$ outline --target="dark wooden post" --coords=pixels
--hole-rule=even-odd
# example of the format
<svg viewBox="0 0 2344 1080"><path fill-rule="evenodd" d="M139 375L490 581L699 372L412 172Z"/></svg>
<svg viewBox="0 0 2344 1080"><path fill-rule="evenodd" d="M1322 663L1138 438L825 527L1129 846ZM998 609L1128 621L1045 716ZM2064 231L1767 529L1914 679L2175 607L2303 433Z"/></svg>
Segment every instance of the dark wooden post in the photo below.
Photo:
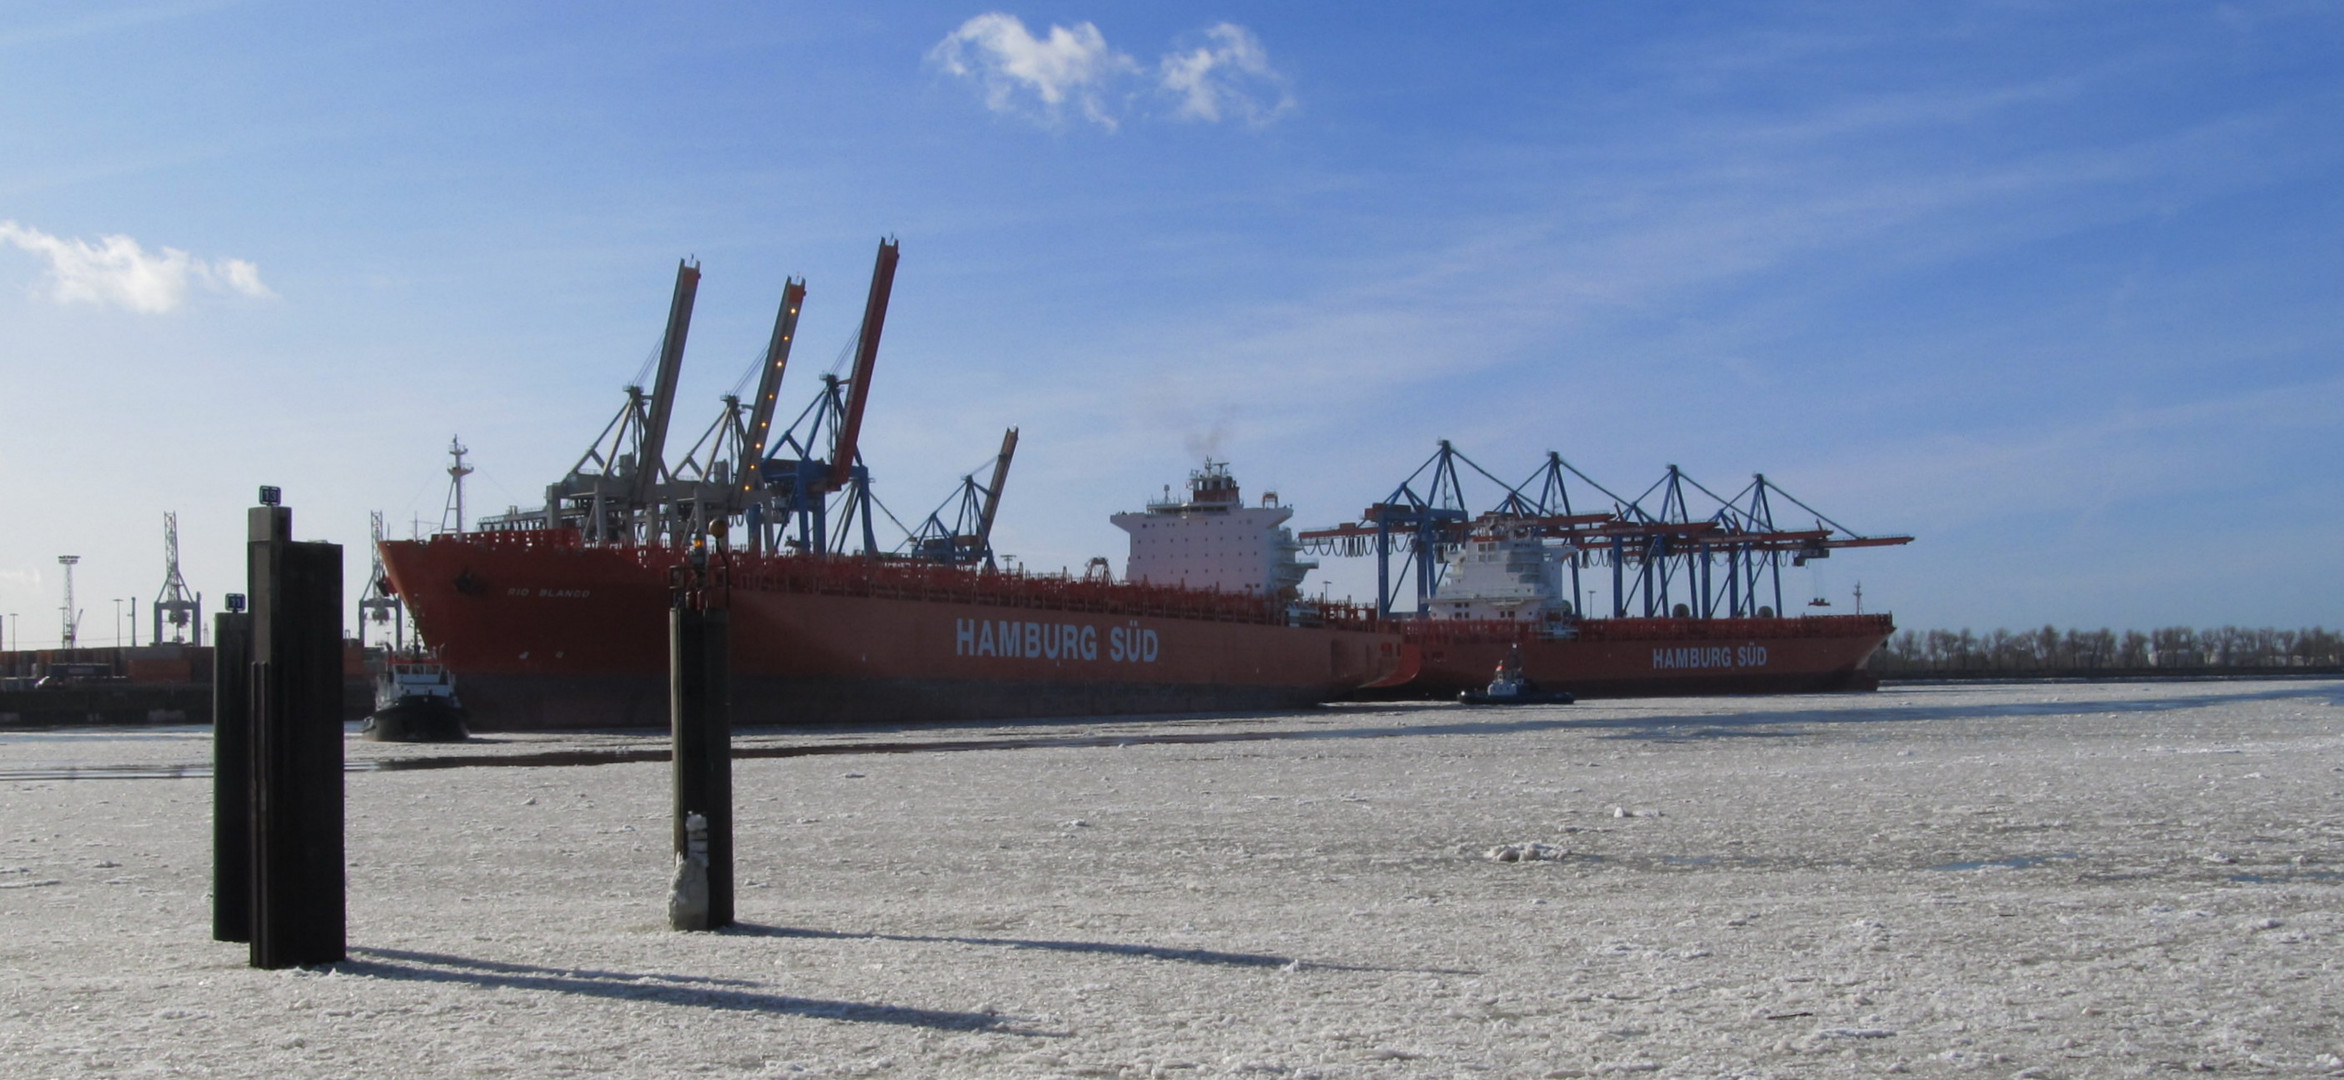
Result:
<svg viewBox="0 0 2344 1080"><path fill-rule="evenodd" d="M252 934L251 882L252 826L250 681L251 617L243 612L243 595L229 595L229 612L215 616L213 667L214 784L213 935L216 941L250 942Z"/></svg>
<svg viewBox="0 0 2344 1080"><path fill-rule="evenodd" d="M673 751L675 848L681 867L687 867L693 856L688 820L696 814L705 820L707 908L703 929L715 929L733 923L732 809L730 736L729 613L723 610L704 610L681 602L671 612L671 706Z"/></svg>
<svg viewBox="0 0 2344 1080"><path fill-rule="evenodd" d="M251 509L248 561L252 607L252 871L253 923L251 964L262 969L335 963L346 958L341 609L342 553L338 544L292 542L289 509L267 504Z"/></svg>

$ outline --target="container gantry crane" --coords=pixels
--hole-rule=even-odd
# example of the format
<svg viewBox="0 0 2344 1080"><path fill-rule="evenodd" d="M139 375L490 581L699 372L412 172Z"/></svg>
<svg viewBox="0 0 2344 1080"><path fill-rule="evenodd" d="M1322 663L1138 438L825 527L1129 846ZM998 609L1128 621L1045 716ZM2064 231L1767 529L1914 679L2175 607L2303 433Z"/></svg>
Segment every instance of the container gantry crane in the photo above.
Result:
<svg viewBox="0 0 2344 1080"><path fill-rule="evenodd" d="M1384 500L1367 508L1358 522L1302 532L1298 538L1315 554L1377 558L1379 615L1389 617L1399 599L1392 581L1392 553L1401 552L1401 574L1413 573L1419 618L1440 586L1443 553L1479 530L1537 537L1563 552L1575 611L1582 593L1581 570L1600 561L1612 570L1610 617L1767 617L1781 611L1780 562L1788 555L1796 567L1840 548L1905 545L1911 536L1864 536L1833 522L1759 475L1732 500L1716 496L1673 464L1646 492L1630 500L1601 485L1551 450L1532 477L1517 486L1504 483L1443 440L1434 454ZM1772 517L1772 498L1779 497L1816 516L1815 529L1778 529ZM1475 513L1468 505L1463 479L1477 474L1502 492L1490 510ZM1593 512L1573 505L1566 474L1611 499L1611 512ZM1696 513L1687 488L1715 502L1716 509ZM1774 604L1760 604L1763 587L1771 587Z"/></svg>

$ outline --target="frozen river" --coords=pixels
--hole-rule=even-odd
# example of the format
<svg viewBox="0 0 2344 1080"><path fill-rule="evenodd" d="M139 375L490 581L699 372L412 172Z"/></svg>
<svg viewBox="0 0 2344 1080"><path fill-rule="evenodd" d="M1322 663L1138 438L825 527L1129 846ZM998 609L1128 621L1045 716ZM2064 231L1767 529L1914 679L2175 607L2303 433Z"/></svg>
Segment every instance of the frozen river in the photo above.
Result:
<svg viewBox="0 0 2344 1080"><path fill-rule="evenodd" d="M0 1066L7 1076L992 1076L1031 1077L2122 1076L2188 1071L2344 1074L2344 681L2263 681L1893 688L1867 695L1627 701L1498 711L1379 705L1260 717L743 734L736 768L739 928L691 936L664 929L668 773L654 736L522 736L453 748L349 744L352 761L409 764L348 775L350 962L323 971L250 971L243 947L209 940L209 734L195 729L0 733Z"/></svg>

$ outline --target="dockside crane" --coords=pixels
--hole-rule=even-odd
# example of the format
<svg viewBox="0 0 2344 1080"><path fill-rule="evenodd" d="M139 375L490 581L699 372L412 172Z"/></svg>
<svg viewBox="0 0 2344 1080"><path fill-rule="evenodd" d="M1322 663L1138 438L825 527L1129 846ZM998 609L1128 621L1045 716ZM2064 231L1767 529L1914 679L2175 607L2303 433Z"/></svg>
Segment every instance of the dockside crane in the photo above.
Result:
<svg viewBox="0 0 2344 1080"><path fill-rule="evenodd" d="M1579 611L1583 592L1581 574L1610 537L1605 530L1619 522L1618 513L1584 512L1573 505L1566 473L1610 499L1615 509L1627 501L1561 457L1559 453L1550 449L1538 469L1509 495L1507 502L1522 504L1524 522L1544 537L1561 541L1569 556L1566 564L1570 582L1570 610ZM1498 513L1507 513L1510 507L1501 502Z"/></svg>
<svg viewBox="0 0 2344 1080"><path fill-rule="evenodd" d="M1401 553L1400 573L1414 578L1417 616L1422 618L1438 585L1443 551L1459 540L1473 515L1464 497L1457 467L1459 460L1486 477L1487 473L1455 450L1449 440L1440 440L1436 452L1397 486L1387 497L1364 509L1359 522L1327 529L1303 531L1297 538L1307 549L1318 553L1353 555L1373 554L1377 562L1377 612L1388 618L1397 599L1392 580L1392 555Z"/></svg>
<svg viewBox="0 0 2344 1080"><path fill-rule="evenodd" d="M874 514L889 513L875 498L858 447L899 259L899 243L891 237L880 240L861 323L839 362L853 358L849 374L825 373L812 402L788 425L776 431L776 406L798 330L807 285L801 277L787 279L770 337L755 370L755 392L743 401L748 374L724 397L717 418L671 466L664 449L700 271L696 262L681 261L649 392L642 371L626 389L627 400L562 480L548 486L545 508L485 517L479 527L494 531L576 529L586 544L683 544L740 524L748 552L762 554L788 549L815 556L843 552L858 538L862 555L881 559ZM938 553L942 562L992 565L990 534L1018 434L1013 427L1006 435L988 486L963 477L966 511L946 527L940 507L927 531L913 533L912 548Z"/></svg>
<svg viewBox="0 0 2344 1080"><path fill-rule="evenodd" d="M385 534L383 512L373 510L370 514L370 550L372 558L366 587L359 601L359 642L362 647L366 644L366 623L389 624L392 633L394 649L404 651L404 622L402 601L393 593L381 555Z"/></svg>
<svg viewBox="0 0 2344 1080"><path fill-rule="evenodd" d="M881 241L861 327L858 336L846 412L833 458L830 486L835 491L848 483L856 451L899 256L898 245L892 238Z"/></svg>
<svg viewBox="0 0 2344 1080"><path fill-rule="evenodd" d="M202 645L202 609L200 593L190 593L180 570L175 512L165 512L164 529L166 567L165 581L150 609L153 625L152 642L163 643L166 624L170 627L173 640L198 646Z"/></svg>
<svg viewBox="0 0 2344 1080"><path fill-rule="evenodd" d="M741 501L734 488L735 467L748 438L744 416L749 408L736 394L722 395L719 415L671 470L672 480L662 489L662 502L679 522L683 536L703 535L711 524L732 517Z"/></svg>
<svg viewBox="0 0 2344 1080"><path fill-rule="evenodd" d="M847 381L826 373L815 400L782 435L772 441L758 468L778 520L772 525L786 534L794 527L795 537L759 537L761 547L775 540L806 553L821 554L842 549L859 522L863 552L878 555L867 469L858 455L859 430L867 404L899 254L899 243L891 238L880 241L863 317L853 347L854 364ZM842 516L833 535L827 515L830 496L844 493ZM817 454L827 433L827 455Z"/></svg>
<svg viewBox="0 0 2344 1080"><path fill-rule="evenodd" d="M736 474L742 497L753 552L765 551L764 503L754 497L761 480L760 468L768 453L777 398L797 331L799 316L806 293L806 281L801 278L786 279L781 303L769 341L745 431L746 441Z"/></svg>
<svg viewBox="0 0 2344 1080"><path fill-rule="evenodd" d="M697 264L680 261L662 342L644 432L641 463L634 477L633 504L648 509L658 501L661 485L672 479L663 459L667 431L674 409L676 391L700 274Z"/></svg>
<svg viewBox="0 0 2344 1080"><path fill-rule="evenodd" d="M978 486L973 472L962 477L954 495L932 512L906 542L905 552L913 557L953 565L972 565L981 562L987 570L997 569L989 537L1017 443L1018 428L1008 428L993 465L989 485ZM948 524L945 515L947 506L954 509Z"/></svg>
<svg viewBox="0 0 2344 1080"><path fill-rule="evenodd" d="M1843 526L1782 489L1762 474L1754 474L1751 483L1726 504L1748 525L1752 535L1744 543L1743 562L1751 568L1738 583L1750 594L1748 598L1737 598L1736 614L1754 612L1760 555L1764 558L1763 568L1771 582L1777 612L1782 610L1780 562L1786 554L1795 568L1811 561L1829 558L1834 551L1855 548L1902 546L1914 542L1912 535L1865 535ZM1774 522L1772 502L1775 496L1812 515L1816 527L1804 530L1780 528Z"/></svg>
<svg viewBox="0 0 2344 1080"><path fill-rule="evenodd" d="M548 487L546 504L536 528L577 527L590 543L649 543L669 530L662 520L661 503L672 477L662 458L700 272L696 261L679 260L669 314L657 355L657 366L648 395L640 384L625 386L626 403L563 478ZM532 523L501 519L481 522L486 527L532 528Z"/></svg>
<svg viewBox="0 0 2344 1080"><path fill-rule="evenodd" d="M994 469L985 493L985 502L980 515L977 544L984 554L984 560L988 569L995 569L990 537L1019 437L1019 428L1011 427L1005 433L1001 447L997 454Z"/></svg>
<svg viewBox="0 0 2344 1080"><path fill-rule="evenodd" d="M1722 498L1671 464L1660 479L1634 499L1624 498L1552 452L1527 482L1508 486L1443 440L1435 454L1383 501L1366 508L1359 522L1301 532L1298 538L1313 553L1378 559L1378 614L1389 618L1397 601L1391 565L1393 551L1402 552L1401 574L1413 573L1419 618L1440 586L1442 553L1481 530L1504 530L1558 544L1567 557L1574 610L1581 595L1580 570L1600 560L1612 570L1611 617L1663 617L1770 617L1782 610L1780 564L1786 555L1795 567L1843 548L1902 545L1911 542L1911 536L1866 536L1847 529L1798 501L1760 474L1735 498ZM1468 506L1461 480L1475 473L1502 491L1492 509L1476 513ZM1772 497L1785 499L1817 518L1813 529L1780 528L1773 522ZM1592 512L1573 506L1566 473L1612 500L1612 512ZM1714 510L1696 510L1687 489L1714 502ZM1771 588L1773 604L1760 603L1763 588Z"/></svg>
<svg viewBox="0 0 2344 1080"><path fill-rule="evenodd" d="M672 479L661 487L659 500L672 520L670 535L699 537L720 523L747 516L751 550L762 550L762 508L756 464L764 459L763 445L770 432L775 400L786 369L805 290L802 279L786 280L781 307L767 345L755 365L721 401L719 415L669 471ZM745 404L738 395L752 373L758 377L753 397Z"/></svg>

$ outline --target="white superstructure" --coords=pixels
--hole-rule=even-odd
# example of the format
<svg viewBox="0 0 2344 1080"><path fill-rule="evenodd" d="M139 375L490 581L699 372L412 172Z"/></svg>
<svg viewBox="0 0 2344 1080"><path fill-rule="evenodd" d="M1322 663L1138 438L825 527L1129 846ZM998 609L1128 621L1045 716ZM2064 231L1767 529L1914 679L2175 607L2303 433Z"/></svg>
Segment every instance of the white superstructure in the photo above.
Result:
<svg viewBox="0 0 2344 1080"><path fill-rule="evenodd" d="M1427 605L1433 618L1556 622L1574 613L1567 578L1572 550L1545 542L1533 526L1492 517L1477 523L1463 542L1444 552L1442 581Z"/></svg>
<svg viewBox="0 0 2344 1080"><path fill-rule="evenodd" d="M1278 504L1275 495L1265 495L1259 507L1244 507L1238 485L1228 473L1227 463L1207 460L1201 469L1190 474L1187 499L1177 501L1167 488L1164 500L1149 503L1144 512L1115 514L1109 520L1131 536L1124 577L1128 581L1293 599L1305 575L1318 564L1296 559L1301 547L1284 524L1293 510Z"/></svg>

